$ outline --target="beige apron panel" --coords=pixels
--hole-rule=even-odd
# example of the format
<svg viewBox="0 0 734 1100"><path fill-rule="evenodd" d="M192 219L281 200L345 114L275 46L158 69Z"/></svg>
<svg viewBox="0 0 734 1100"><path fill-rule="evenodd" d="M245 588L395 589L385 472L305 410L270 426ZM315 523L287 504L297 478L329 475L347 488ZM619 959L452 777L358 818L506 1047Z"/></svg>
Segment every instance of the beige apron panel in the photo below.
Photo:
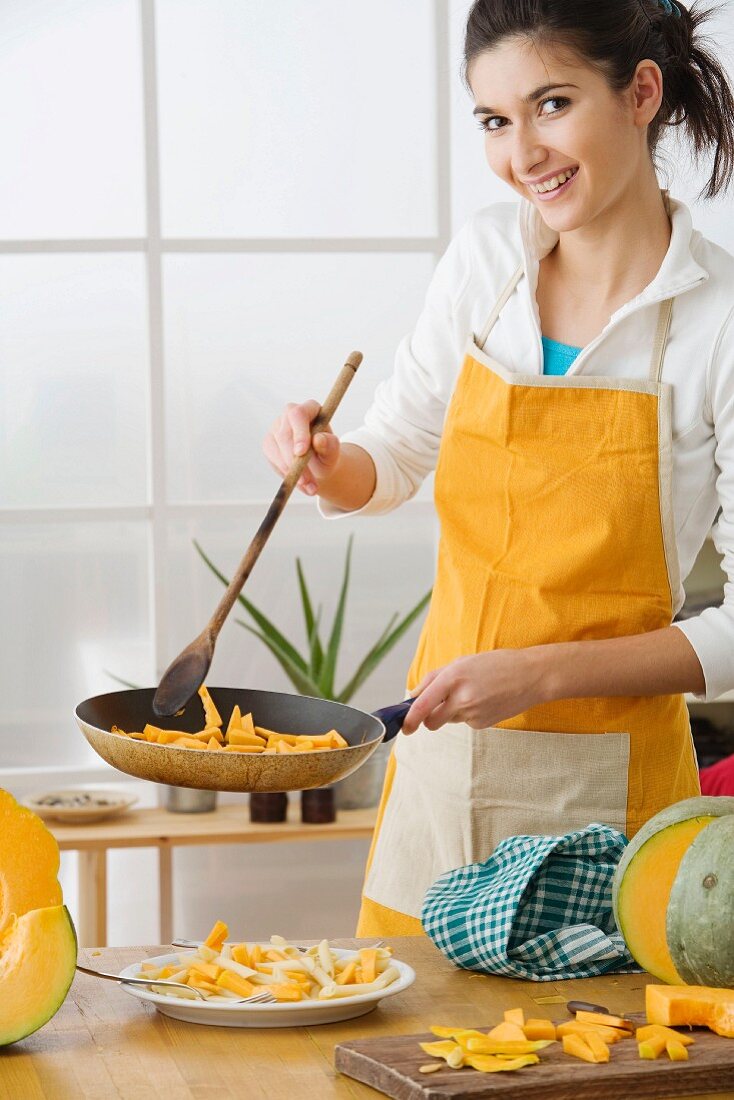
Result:
<svg viewBox="0 0 734 1100"><path fill-rule="evenodd" d="M408 738L400 734L395 745L396 773L364 890L366 896L381 905L418 918L427 889L444 872L487 858L502 839L517 834L559 835L598 821L625 832L630 735L623 733L595 734L567 734L493 728L476 731L463 724L450 724L435 732L422 728Z"/></svg>

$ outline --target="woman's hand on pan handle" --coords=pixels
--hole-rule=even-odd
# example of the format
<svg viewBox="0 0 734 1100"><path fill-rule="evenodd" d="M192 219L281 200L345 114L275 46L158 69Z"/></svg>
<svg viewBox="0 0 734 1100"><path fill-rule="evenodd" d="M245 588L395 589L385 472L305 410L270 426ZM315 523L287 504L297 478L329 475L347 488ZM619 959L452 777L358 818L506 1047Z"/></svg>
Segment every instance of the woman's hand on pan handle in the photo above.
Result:
<svg viewBox="0 0 734 1100"><path fill-rule="evenodd" d="M436 730L448 723L465 723L475 729L483 729L513 717L546 700L542 662L536 648L498 650L456 659L449 664L428 674L411 693L416 699L404 721L403 732L410 735L422 724L430 730Z"/></svg>
<svg viewBox="0 0 734 1100"><path fill-rule="evenodd" d="M674 626L628 636L543 644L516 650L498 650L458 659L426 676L412 694L418 697L406 716L403 728L406 733L413 732L422 722L428 729L437 729L449 722L464 722L476 729L485 728L520 714L535 705L556 700L622 696L655 696L688 692L703 694L706 689L705 677L698 657L687 637Z"/></svg>
<svg viewBox="0 0 734 1100"><path fill-rule="evenodd" d="M312 443L314 453L297 484L300 490L309 495L316 494L320 483L333 474L340 457L340 441L328 425L315 434L312 441L310 425L320 410L319 403L313 399L300 404L289 403L273 424L263 443L263 451L270 464L277 473L285 477L294 460L304 454Z"/></svg>
<svg viewBox="0 0 734 1100"><path fill-rule="evenodd" d="M363 448L352 444L343 444L328 425L311 437L311 424L318 414L321 405L313 399L300 404L289 403L273 424L263 443L263 451L271 466L281 477L285 477L294 460L306 453L311 442L314 452L297 485L300 490L310 496L317 495L344 510L351 511L361 508L372 497L376 482L376 473L373 460Z"/></svg>

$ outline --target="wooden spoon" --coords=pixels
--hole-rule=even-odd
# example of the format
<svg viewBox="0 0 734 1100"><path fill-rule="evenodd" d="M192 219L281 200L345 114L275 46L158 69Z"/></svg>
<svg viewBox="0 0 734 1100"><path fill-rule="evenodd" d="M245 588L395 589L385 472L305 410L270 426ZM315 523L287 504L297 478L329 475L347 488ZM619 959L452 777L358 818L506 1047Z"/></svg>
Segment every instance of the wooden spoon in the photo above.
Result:
<svg viewBox="0 0 734 1100"><path fill-rule="evenodd" d="M296 458L276 494L263 520L231 581L204 630L177 656L164 673L153 699L153 711L160 716L171 716L183 707L203 683L210 667L217 638L223 624L284 508L303 471L313 454L313 450L310 446L305 454ZM328 396L311 425L312 437L329 423L338 407L362 360L361 352L354 352L349 355Z"/></svg>

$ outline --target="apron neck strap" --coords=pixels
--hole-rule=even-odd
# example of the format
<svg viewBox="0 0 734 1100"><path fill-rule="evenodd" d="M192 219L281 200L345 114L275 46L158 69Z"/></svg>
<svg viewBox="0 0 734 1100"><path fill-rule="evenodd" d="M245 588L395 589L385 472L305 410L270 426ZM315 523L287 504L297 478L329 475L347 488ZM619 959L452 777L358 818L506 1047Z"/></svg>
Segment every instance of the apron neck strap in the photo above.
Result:
<svg viewBox="0 0 734 1100"><path fill-rule="evenodd" d="M502 309L518 284L523 274L523 266L521 264L512 275L494 306L488 318L484 328L477 342L480 349L483 350L489 335L497 320Z"/></svg>
<svg viewBox="0 0 734 1100"><path fill-rule="evenodd" d="M650 363L649 377L652 382L659 383L661 379L664 358L671 320L673 299L669 298L661 302L659 307L657 323Z"/></svg>
<svg viewBox="0 0 734 1100"><path fill-rule="evenodd" d="M672 313L673 299L669 298L660 303L649 369L649 379L656 383L660 382ZM496 322L502 309L514 291L523 275L523 268L522 263L511 276L495 304L477 341L478 347L483 351L490 333Z"/></svg>

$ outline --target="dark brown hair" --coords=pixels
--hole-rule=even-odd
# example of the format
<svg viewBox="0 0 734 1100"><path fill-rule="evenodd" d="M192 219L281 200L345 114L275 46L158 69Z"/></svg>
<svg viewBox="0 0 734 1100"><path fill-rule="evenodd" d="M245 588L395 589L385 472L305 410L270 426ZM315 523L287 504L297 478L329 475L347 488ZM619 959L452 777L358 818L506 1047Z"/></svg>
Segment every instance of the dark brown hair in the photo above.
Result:
<svg viewBox="0 0 734 1100"><path fill-rule="evenodd" d="M542 44L566 46L605 75L612 89L619 92L628 86L641 59L655 60L663 73L663 97L660 109L648 129L648 143L653 153L665 127L682 126L691 142L696 160L709 151L713 154L711 172L702 193L711 198L730 185L734 171L734 99L729 79L699 30L715 9L703 7L695 0L689 9L677 0L548 0L476 0L468 15L464 48L464 73L467 80L472 60L507 37L520 36Z"/></svg>

